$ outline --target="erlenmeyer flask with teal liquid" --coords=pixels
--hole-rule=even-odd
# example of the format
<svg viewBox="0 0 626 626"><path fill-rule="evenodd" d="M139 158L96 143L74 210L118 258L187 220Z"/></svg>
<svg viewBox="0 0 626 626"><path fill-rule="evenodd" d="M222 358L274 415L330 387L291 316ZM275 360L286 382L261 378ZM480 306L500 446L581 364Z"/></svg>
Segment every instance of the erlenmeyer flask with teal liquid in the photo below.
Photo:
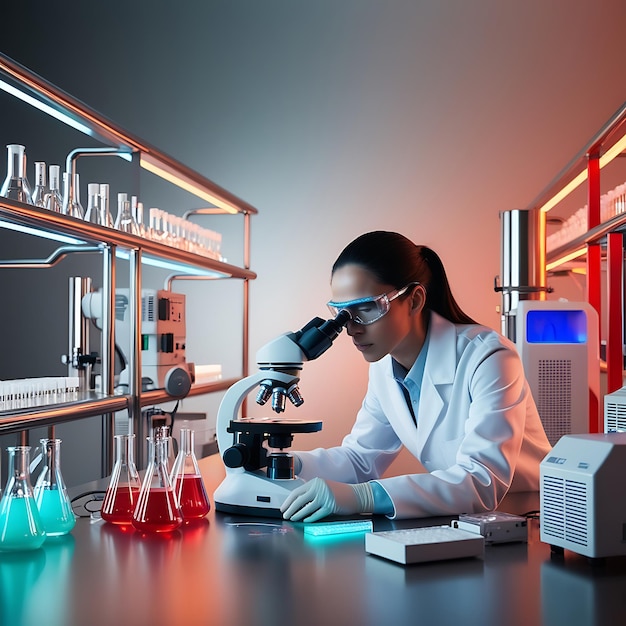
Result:
<svg viewBox="0 0 626 626"><path fill-rule="evenodd" d="M8 478L5 490L0 501L0 551L12 551L35 550L41 547L46 537L44 526L36 504L30 479L30 446L7 447L8 456Z"/></svg>
<svg viewBox="0 0 626 626"><path fill-rule="evenodd" d="M43 466L35 485L34 496L47 536L58 536L67 534L73 529L76 521L61 471L60 460L60 439L40 439Z"/></svg>

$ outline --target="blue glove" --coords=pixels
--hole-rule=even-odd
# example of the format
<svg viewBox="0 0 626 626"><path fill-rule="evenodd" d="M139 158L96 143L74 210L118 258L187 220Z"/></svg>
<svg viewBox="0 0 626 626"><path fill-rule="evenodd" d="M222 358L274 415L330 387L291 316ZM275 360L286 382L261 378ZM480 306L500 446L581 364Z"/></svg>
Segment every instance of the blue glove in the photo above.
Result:
<svg viewBox="0 0 626 626"><path fill-rule="evenodd" d="M374 501L371 487L369 483L349 484L315 478L291 492L280 508L284 519L294 521L315 522L331 514L348 515L359 513L372 513L374 508Z"/></svg>

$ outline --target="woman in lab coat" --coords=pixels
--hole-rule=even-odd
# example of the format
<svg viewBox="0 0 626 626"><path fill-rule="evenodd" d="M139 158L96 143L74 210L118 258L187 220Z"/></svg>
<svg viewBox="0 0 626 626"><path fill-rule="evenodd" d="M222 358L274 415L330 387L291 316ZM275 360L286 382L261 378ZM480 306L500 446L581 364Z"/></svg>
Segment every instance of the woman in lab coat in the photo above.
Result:
<svg viewBox="0 0 626 626"><path fill-rule="evenodd" d="M360 236L344 249L332 268L330 309L335 313L344 309L351 312L346 331L370 365L368 390L352 430L338 447L295 453L296 472L308 482L290 494L280 509L287 520L313 522L331 514L375 513L400 518L448 515L494 510L508 491L537 491L539 487L539 466L550 447L514 344L491 329L476 323L460 309L452 295L443 265L435 252L396 233L379 231ZM403 445L422 463L427 472L380 479Z"/></svg>

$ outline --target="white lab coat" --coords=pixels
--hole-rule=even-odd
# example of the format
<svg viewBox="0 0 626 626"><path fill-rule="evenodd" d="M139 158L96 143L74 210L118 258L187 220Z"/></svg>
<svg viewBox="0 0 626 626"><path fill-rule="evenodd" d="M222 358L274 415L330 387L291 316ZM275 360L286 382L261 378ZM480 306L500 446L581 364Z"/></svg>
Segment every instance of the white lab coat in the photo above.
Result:
<svg viewBox="0 0 626 626"><path fill-rule="evenodd" d="M515 346L507 339L487 327L476 325L456 325L433 312L430 319L428 348L419 402L416 409L417 427L413 420L400 387L393 376L390 355L370 365L368 390L352 430L338 447L296 453L302 462L300 477L308 480L316 476L342 482L355 483L379 479L404 445L422 464L428 472L384 478L377 481L387 492L396 508L391 518L403 518L447 515L494 510L508 491L537 491L539 487L539 465L550 449Z"/></svg>

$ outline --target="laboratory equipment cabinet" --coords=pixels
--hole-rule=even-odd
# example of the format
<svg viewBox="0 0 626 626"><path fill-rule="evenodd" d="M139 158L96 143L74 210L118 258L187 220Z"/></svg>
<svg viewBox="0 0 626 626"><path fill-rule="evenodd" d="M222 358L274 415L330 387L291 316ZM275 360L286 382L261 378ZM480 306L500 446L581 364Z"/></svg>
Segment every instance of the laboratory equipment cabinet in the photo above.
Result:
<svg viewBox="0 0 626 626"><path fill-rule="evenodd" d="M45 258L9 259L2 253L0 272L10 269L27 272L31 268L51 267L64 259L85 253L94 254L101 270L102 292L101 346L99 352L100 383L98 390L80 391L67 401L41 403L37 398L22 398L7 409L6 402L0 411L0 434L23 432L37 426L53 427L57 423L103 415L106 434L104 445L108 449L109 465L114 433L114 413L128 409L130 421L139 424L142 407L159 404L172 399L163 388L142 391L141 369L136 365L141 362L141 334L142 276L147 266L157 266L171 272L167 284L175 280L207 280L234 279L241 282L242 288L240 311L242 324L234 345L241 345L240 372L211 381L192 384L188 396L201 395L224 390L248 372L248 313L249 281L257 277L250 267L250 217L258 212L254 207L153 146L126 131L85 104L7 56L0 54L0 89L82 132L94 146L73 149L67 156L65 167L67 172L75 172L77 161L84 156L121 156L132 170L135 187L128 192L139 195L139 182L143 171L181 189L207 204L203 207L186 211L180 219L191 221L193 215L224 215L243 221L228 232L241 233L241 241L237 242L241 262L229 263L218 255L206 255L188 247L171 245L152 238L122 231L0 196L0 228L41 239L57 247ZM127 272L128 305L131 318L128 360L130 376L125 393L114 393L116 289L119 283L120 258ZM8 303L8 294L4 294L3 301ZM19 302L12 301L10 306L19 306Z"/></svg>
<svg viewBox="0 0 626 626"><path fill-rule="evenodd" d="M625 309L624 304L624 254L623 233L626 227L626 117L625 102L580 152L528 207L528 211L539 211L547 216L548 228L552 222L558 237L552 246L548 245L546 253L546 273L555 280L564 276L583 276L585 299L599 313L599 345L606 347L602 353L601 368L606 374L606 392L611 393L623 386ZM591 402L589 432L603 432L599 402Z"/></svg>

